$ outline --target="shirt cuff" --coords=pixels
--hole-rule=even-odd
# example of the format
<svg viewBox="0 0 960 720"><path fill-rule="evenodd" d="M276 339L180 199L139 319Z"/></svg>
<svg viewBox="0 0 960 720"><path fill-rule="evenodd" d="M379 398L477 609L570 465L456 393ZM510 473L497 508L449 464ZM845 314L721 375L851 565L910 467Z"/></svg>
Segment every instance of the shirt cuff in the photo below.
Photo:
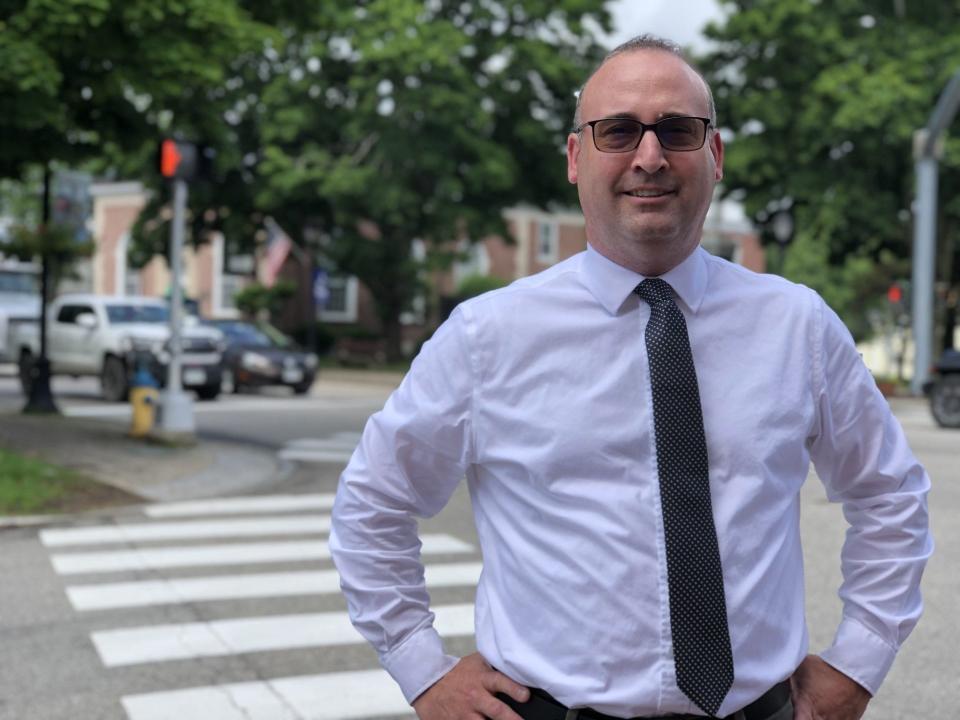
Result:
<svg viewBox="0 0 960 720"><path fill-rule="evenodd" d="M891 667L896 655L897 650L859 622L846 616L840 624L832 646L820 655L823 660L864 687L871 695L875 695Z"/></svg>
<svg viewBox="0 0 960 720"><path fill-rule="evenodd" d="M441 637L431 625L417 631L409 637L400 645L381 657L381 664L398 684L407 701L412 704L414 700L446 674L459 662L459 658L444 653Z"/></svg>

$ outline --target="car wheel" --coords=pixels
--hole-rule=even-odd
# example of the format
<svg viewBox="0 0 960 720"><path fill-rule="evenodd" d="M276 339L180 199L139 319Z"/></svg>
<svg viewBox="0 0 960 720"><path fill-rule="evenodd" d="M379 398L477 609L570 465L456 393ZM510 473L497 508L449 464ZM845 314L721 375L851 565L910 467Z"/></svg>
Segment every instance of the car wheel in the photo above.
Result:
<svg viewBox="0 0 960 720"><path fill-rule="evenodd" d="M19 357L18 366L18 376L22 391L25 397L29 397L31 392L33 381L34 360L32 354L28 351L22 351Z"/></svg>
<svg viewBox="0 0 960 720"><path fill-rule="evenodd" d="M126 366L121 359L114 356L109 356L105 359L101 375L101 387L103 397L110 402L122 402L127 401L129 390Z"/></svg>
<svg viewBox="0 0 960 720"><path fill-rule="evenodd" d="M207 385L196 388L196 392L200 400L205 401L213 400L217 398L221 391L220 385Z"/></svg>
<svg viewBox="0 0 960 720"><path fill-rule="evenodd" d="M222 372L222 378L221 387L223 392L228 393L239 394L242 390L242 385L237 382L234 372L230 369L224 369Z"/></svg>
<svg viewBox="0 0 960 720"><path fill-rule="evenodd" d="M940 427L951 428L960 428L960 375L947 375L936 381L931 392L931 410L934 418Z"/></svg>
<svg viewBox="0 0 960 720"><path fill-rule="evenodd" d="M312 386L312 382L305 381L291 386L292 390L295 395L304 395L308 393Z"/></svg>

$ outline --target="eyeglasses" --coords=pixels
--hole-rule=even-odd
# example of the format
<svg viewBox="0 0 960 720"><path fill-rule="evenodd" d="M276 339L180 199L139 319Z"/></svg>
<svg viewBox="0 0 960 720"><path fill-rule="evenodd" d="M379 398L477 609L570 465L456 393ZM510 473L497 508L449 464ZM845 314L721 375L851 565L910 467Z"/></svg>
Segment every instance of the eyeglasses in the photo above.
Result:
<svg viewBox="0 0 960 720"><path fill-rule="evenodd" d="M663 148L667 150L684 152L699 150L705 143L706 131L710 124L709 118L686 116L664 118L652 124L646 124L630 118L607 118L587 122L574 129L574 133L580 133L587 126L591 127L594 143L598 151L609 153L620 153L633 151L638 147L646 131L653 130Z"/></svg>

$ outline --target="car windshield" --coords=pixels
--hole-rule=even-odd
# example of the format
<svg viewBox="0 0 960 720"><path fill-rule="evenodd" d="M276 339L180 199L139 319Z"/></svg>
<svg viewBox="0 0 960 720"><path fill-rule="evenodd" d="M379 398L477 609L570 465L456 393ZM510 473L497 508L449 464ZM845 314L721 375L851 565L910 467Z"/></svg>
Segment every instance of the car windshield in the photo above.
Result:
<svg viewBox="0 0 960 720"><path fill-rule="evenodd" d="M292 342L278 330L269 325L265 324L258 326L245 322L238 321L236 322L221 322L213 323L212 326L222 331L230 343L244 346L265 348L272 347L286 348L291 346Z"/></svg>
<svg viewBox="0 0 960 720"><path fill-rule="evenodd" d="M144 305L112 304L106 306L107 315L110 323L114 324L137 323L165 323L169 321L169 313L167 307L160 305Z"/></svg>
<svg viewBox="0 0 960 720"><path fill-rule="evenodd" d="M0 273L0 292L8 293L27 294L38 294L39 290L37 278L35 274L8 270L2 270Z"/></svg>

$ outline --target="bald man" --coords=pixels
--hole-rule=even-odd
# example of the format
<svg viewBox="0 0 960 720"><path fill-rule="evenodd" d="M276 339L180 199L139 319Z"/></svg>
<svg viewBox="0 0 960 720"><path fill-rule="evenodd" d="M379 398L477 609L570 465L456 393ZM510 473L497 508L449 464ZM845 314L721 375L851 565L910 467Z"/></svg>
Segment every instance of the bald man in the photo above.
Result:
<svg viewBox="0 0 960 720"><path fill-rule="evenodd" d="M776 277L757 275L710 255L699 246L705 216L723 169L724 151L709 87L675 46L646 35L613 50L583 87L567 148L567 178L578 186L589 248L546 271L460 305L424 348L383 410L372 417L338 488L330 544L355 625L370 642L422 720L727 717L738 720L853 719L860 718L922 610L918 582L931 549L925 498L929 482L839 320L813 291ZM477 653L460 659L447 655L433 624L419 554L416 518L437 514L465 475L485 564L475 600ZM852 525L842 554L844 615L833 644L819 655L808 655L799 524L799 492L811 462Z"/></svg>

